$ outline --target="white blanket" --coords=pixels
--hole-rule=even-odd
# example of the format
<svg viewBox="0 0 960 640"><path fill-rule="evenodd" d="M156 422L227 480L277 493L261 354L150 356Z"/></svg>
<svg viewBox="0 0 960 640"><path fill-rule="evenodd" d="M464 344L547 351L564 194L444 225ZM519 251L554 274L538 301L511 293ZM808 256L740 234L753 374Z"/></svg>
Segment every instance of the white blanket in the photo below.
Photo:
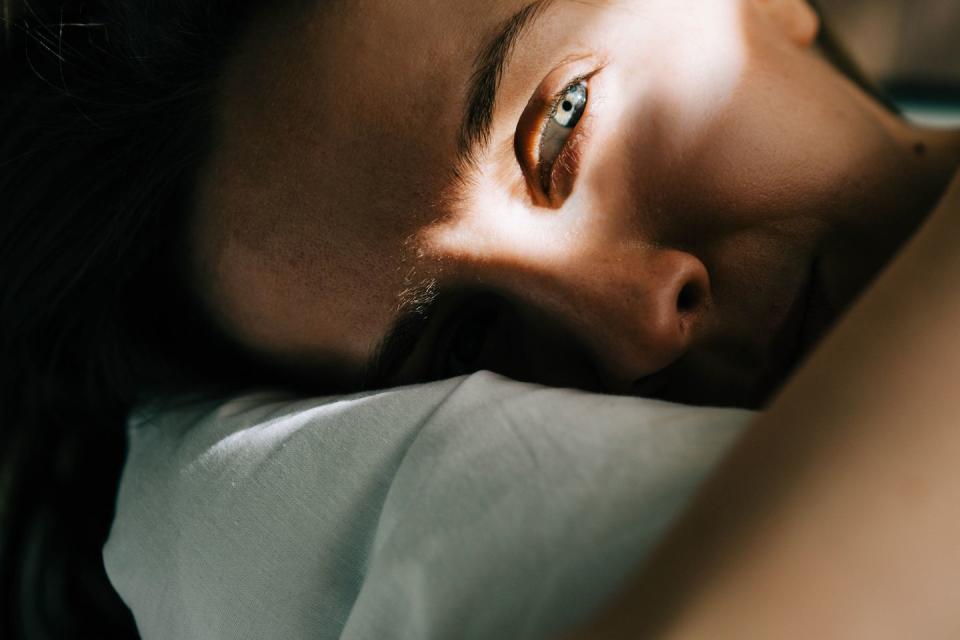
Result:
<svg viewBox="0 0 960 640"><path fill-rule="evenodd" d="M144 639L330 638L361 639L538 638L561 631L591 615L634 570L751 416L743 411L691 408L632 398L603 396L516 383L485 372L465 378L338 399L299 400L267 394L248 396L219 406L209 403L140 410L129 426L129 455L120 488L118 511L103 555L110 579L132 610Z"/></svg>

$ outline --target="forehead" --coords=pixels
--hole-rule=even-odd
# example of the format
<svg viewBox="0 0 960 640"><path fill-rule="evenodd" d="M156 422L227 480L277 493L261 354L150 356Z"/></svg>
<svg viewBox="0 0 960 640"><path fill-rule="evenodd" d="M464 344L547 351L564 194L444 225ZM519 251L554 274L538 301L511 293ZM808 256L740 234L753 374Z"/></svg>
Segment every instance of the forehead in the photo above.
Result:
<svg viewBox="0 0 960 640"><path fill-rule="evenodd" d="M281 194L293 217L318 203L305 201L317 191L332 201L320 217L332 222L340 208L362 208L366 217L388 214L382 206L407 191L422 191L437 167L446 165L451 145L435 144L451 137L457 96L469 56L449 43L457 37L442 25L461 22L447 11L446 21L432 12L416 9L433 27L433 33L411 14L410 3L349 2L341 10L318 10L277 27L253 34L230 69L221 104L222 131L215 168L223 168L219 179L231 181L229 185L274 198ZM230 215L261 220L267 216L253 207L235 206ZM349 187L362 184L365 198L357 198Z"/></svg>
<svg viewBox="0 0 960 640"><path fill-rule="evenodd" d="M357 362L367 355L384 332L400 292L426 273L414 273L416 231L443 215L457 149L457 140L466 87L483 33L476 26L491 30L525 3L515 0L475 3L444 0L393 2L363 1L319 4L308 12L254 27L232 62L222 86L218 143L204 176L192 236L197 265L202 275L201 293L223 326L243 342L273 354Z"/></svg>

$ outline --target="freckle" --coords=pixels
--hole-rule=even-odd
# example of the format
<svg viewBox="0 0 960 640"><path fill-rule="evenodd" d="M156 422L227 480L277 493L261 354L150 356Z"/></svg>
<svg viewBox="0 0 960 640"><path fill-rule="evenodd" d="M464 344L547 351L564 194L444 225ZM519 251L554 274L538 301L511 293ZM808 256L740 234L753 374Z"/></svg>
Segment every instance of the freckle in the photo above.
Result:
<svg viewBox="0 0 960 640"><path fill-rule="evenodd" d="M913 150L916 155L922 157L926 155L927 147L923 142L917 142L914 146Z"/></svg>

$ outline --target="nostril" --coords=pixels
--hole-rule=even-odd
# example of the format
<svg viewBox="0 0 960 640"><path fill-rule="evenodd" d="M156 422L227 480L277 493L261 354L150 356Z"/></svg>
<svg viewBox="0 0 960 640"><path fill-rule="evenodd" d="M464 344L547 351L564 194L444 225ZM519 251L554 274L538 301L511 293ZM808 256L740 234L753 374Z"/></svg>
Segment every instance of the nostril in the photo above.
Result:
<svg viewBox="0 0 960 640"><path fill-rule="evenodd" d="M694 310L698 305L700 301L700 294L697 286L693 283L687 283L682 288L679 293L677 300L677 308L680 313L688 313Z"/></svg>

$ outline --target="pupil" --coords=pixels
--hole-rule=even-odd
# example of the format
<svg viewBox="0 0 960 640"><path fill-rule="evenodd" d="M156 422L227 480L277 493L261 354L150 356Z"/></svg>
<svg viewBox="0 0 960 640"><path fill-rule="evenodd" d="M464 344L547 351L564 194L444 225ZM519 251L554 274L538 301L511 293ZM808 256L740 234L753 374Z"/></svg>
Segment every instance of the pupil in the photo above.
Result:
<svg viewBox="0 0 960 640"><path fill-rule="evenodd" d="M567 100L562 103L562 109L565 111L571 111L573 107L573 104L568 100Z"/></svg>

